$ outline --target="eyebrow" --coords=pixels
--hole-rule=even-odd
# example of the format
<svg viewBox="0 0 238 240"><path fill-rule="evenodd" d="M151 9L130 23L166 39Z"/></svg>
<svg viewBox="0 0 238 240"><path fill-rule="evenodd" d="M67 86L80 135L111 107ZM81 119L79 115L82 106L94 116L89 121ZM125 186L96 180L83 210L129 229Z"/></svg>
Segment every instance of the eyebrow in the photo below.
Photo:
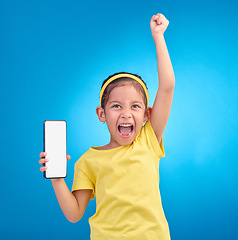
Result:
<svg viewBox="0 0 238 240"><path fill-rule="evenodd" d="M120 103L120 101L111 101L107 103L111 104L116 103Z"/></svg>
<svg viewBox="0 0 238 240"><path fill-rule="evenodd" d="M143 104L143 100L141 101L134 101L130 103L133 104L137 104L135 103L139 104ZM117 100L113 100L115 101L110 101L109 104L118 103L122 104L121 103L121 102Z"/></svg>

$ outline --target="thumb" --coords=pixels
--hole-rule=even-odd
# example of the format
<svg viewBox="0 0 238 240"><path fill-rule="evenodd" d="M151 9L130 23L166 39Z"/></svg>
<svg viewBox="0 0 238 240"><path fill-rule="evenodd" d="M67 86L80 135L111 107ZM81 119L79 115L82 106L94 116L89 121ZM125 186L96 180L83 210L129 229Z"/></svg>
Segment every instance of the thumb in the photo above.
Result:
<svg viewBox="0 0 238 240"><path fill-rule="evenodd" d="M157 15L153 15L151 20L156 21L157 20L159 16Z"/></svg>
<svg viewBox="0 0 238 240"><path fill-rule="evenodd" d="M157 15L153 15L150 22L151 27L153 27L157 25L157 19L160 17Z"/></svg>
<svg viewBox="0 0 238 240"><path fill-rule="evenodd" d="M151 19L151 23L156 21L158 18L158 16L157 15L153 15Z"/></svg>

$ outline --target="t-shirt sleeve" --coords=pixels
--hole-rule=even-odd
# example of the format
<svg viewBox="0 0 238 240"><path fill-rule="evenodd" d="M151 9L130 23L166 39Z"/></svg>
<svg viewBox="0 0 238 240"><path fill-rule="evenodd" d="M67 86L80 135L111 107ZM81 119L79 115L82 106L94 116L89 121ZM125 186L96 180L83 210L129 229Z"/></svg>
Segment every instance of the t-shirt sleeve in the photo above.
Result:
<svg viewBox="0 0 238 240"><path fill-rule="evenodd" d="M78 190L86 189L90 189L93 190L91 197L91 200L94 199L95 195L95 186L93 182L90 177L90 172L87 172L87 169L85 169L83 161L84 161L83 159L79 159L75 164L74 181L73 180L72 192Z"/></svg>
<svg viewBox="0 0 238 240"><path fill-rule="evenodd" d="M142 129L141 133L141 137L144 138L149 149L153 151L159 158L165 157L165 153L163 143L163 138L162 136L161 141L159 145L157 138L153 129L151 125L150 121L147 121L143 128Z"/></svg>

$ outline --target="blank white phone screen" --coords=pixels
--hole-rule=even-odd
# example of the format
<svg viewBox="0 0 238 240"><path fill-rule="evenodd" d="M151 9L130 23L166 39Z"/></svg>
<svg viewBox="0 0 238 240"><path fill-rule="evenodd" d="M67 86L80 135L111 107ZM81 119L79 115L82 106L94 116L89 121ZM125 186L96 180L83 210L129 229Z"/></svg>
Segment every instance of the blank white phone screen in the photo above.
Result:
<svg viewBox="0 0 238 240"><path fill-rule="evenodd" d="M62 178L66 177L67 173L67 166L66 151L67 153L66 146L66 121L60 121L62 120L54 121L50 120L44 122L44 150L47 154L46 158L50 161L46 163L47 169L45 172L45 177L48 178Z"/></svg>

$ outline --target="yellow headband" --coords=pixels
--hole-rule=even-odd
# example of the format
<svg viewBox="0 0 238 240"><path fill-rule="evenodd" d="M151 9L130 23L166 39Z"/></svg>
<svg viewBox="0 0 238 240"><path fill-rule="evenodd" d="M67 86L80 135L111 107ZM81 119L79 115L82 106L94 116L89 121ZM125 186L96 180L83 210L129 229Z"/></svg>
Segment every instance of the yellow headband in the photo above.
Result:
<svg viewBox="0 0 238 240"><path fill-rule="evenodd" d="M119 74L115 75L107 80L107 81L103 86L100 93L100 105L101 103L103 94L107 86L112 82L117 79L125 77L130 78L138 82L143 88L146 96L147 101L147 105L148 107L149 100L149 96L148 91L145 85L141 79L131 74Z"/></svg>

